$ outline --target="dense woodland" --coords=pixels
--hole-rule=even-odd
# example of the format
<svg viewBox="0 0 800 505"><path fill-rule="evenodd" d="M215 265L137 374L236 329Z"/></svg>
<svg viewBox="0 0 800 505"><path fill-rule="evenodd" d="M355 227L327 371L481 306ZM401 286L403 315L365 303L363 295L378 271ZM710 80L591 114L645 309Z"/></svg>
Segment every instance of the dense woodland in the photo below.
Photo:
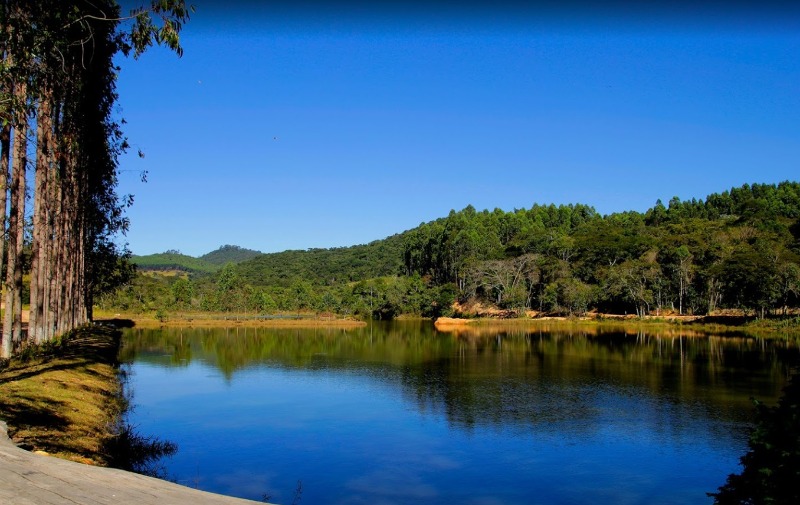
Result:
<svg viewBox="0 0 800 505"><path fill-rule="evenodd" d="M4 316L0 357L8 357L24 339L22 320L23 304L30 304L27 338L36 343L45 342L90 320L95 297L129 279L121 263L124 253L115 245L114 237L128 226L123 212L130 199L116 195L118 158L128 147L121 128L122 121L115 116L117 68L113 58L119 53L136 57L154 43L163 44L180 53L178 33L190 12L182 0L160 0L125 15L113 0L64 2L60 0L0 0L0 189L0 222L3 226Z"/></svg>
<svg viewBox="0 0 800 505"><path fill-rule="evenodd" d="M232 261L213 274L193 269L190 263L173 262L173 275L154 275L146 261L140 261L141 274L121 290L100 300L104 307L136 312L183 310L226 311L259 314L293 311L330 312L369 318L391 318L401 314L435 316L453 313L453 301L466 305L478 301L518 315L531 310L546 314L580 315L590 311L635 315L708 314L721 309L739 309L756 316L787 314L800 305L800 182L785 182L778 184L748 184L698 200L671 199L666 205L659 201L644 213L631 211L601 216L589 205L534 205L529 209L478 211L471 206L387 239L352 247L263 254L242 262Z"/></svg>

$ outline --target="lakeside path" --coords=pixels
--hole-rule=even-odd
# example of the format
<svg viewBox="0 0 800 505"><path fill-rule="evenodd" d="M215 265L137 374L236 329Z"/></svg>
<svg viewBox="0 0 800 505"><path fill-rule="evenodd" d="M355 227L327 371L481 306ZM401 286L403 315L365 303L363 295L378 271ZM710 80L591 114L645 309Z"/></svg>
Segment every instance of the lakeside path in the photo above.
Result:
<svg viewBox="0 0 800 505"><path fill-rule="evenodd" d="M89 505L111 504L164 505L242 505L260 503L206 492L179 485L166 481L116 469L83 464L49 456L29 452L16 446L8 437L6 424L0 420L0 499L0 503L12 505L59 505L66 504Z"/></svg>

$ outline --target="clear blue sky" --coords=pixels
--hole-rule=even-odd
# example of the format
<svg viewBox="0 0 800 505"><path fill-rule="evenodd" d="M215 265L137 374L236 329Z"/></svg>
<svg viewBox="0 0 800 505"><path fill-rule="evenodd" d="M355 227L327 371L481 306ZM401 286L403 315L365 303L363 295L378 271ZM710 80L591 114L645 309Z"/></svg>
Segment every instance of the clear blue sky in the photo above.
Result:
<svg viewBox="0 0 800 505"><path fill-rule="evenodd" d="M227 243L268 252L361 244L398 233L471 204L480 210L526 208L535 203L587 203L603 214L627 210L645 211L658 200L699 198L747 183L800 179L800 11L731 3L676 3L645 9L624 1L601 10L579 2L535 3L530 8L507 2L446 4L403 2L373 7L377 2L229 3L195 0L196 12L182 33L183 58L156 47L136 61L120 58L119 101L127 135L134 148L121 161L120 194L135 194L126 241L136 255L176 249L196 257ZM138 179L142 170L149 171L147 184Z"/></svg>

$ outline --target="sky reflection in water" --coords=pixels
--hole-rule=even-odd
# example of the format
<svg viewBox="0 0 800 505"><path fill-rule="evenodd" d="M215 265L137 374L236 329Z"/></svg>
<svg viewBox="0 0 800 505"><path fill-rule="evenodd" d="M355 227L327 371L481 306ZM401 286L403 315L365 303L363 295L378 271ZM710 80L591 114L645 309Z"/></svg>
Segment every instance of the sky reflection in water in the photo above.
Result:
<svg viewBox="0 0 800 505"><path fill-rule="evenodd" d="M178 443L179 453L165 462L169 474L180 483L211 491L259 500L267 493L273 502L291 504L297 480L302 481L302 503L327 504L459 503L480 504L582 503L603 504L711 503L705 494L722 484L746 448L746 428L752 412L750 397L775 401L798 351L787 344L751 340L610 333L589 336L521 330L458 336L434 332L430 323L398 323L354 330L181 329L128 331L122 357L132 363L131 386L136 407L129 417L143 434L152 434Z"/></svg>

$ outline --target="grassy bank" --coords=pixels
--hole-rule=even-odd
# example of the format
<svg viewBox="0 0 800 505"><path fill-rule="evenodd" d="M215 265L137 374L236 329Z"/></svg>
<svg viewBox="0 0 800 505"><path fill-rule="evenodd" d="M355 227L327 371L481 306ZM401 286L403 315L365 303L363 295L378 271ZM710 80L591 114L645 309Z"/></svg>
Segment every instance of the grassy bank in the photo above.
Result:
<svg viewBox="0 0 800 505"><path fill-rule="evenodd" d="M70 460L97 465L109 466L114 456L106 450L118 430L120 417L125 407L118 375L117 358L120 333L110 329L93 326L88 326L72 332L57 342L28 349L20 356L0 365L0 418L7 422L12 440L26 449L41 451Z"/></svg>
<svg viewBox="0 0 800 505"><path fill-rule="evenodd" d="M271 327L275 328L296 327L304 328L325 327L347 328L365 326L366 322L350 317L344 317L333 314L319 314L311 312L301 312L266 315L260 315L249 313L215 312L175 312L131 313L96 310L94 314L96 320L102 320L121 327L130 324L140 328L179 327L231 327L235 326L250 327Z"/></svg>
<svg viewBox="0 0 800 505"><path fill-rule="evenodd" d="M633 315L591 313L583 317L556 317L532 311L520 316L511 311L490 310L483 307L479 310L455 306L456 318L438 318L437 327L443 331L460 331L476 325L498 327L532 327L543 330L569 328L592 332L592 329L629 332L644 329L669 333L709 335L800 338L800 315L774 316L762 319L747 315L740 311L724 311L706 316L671 315L637 317ZM264 315L249 313L207 312L120 313L96 310L95 317L118 326L133 325L140 328L181 327L263 327L279 328L294 327L302 328L325 327L348 328L368 325L364 320L330 314L319 314L312 312L299 312ZM401 315L397 319L419 319L419 316Z"/></svg>

